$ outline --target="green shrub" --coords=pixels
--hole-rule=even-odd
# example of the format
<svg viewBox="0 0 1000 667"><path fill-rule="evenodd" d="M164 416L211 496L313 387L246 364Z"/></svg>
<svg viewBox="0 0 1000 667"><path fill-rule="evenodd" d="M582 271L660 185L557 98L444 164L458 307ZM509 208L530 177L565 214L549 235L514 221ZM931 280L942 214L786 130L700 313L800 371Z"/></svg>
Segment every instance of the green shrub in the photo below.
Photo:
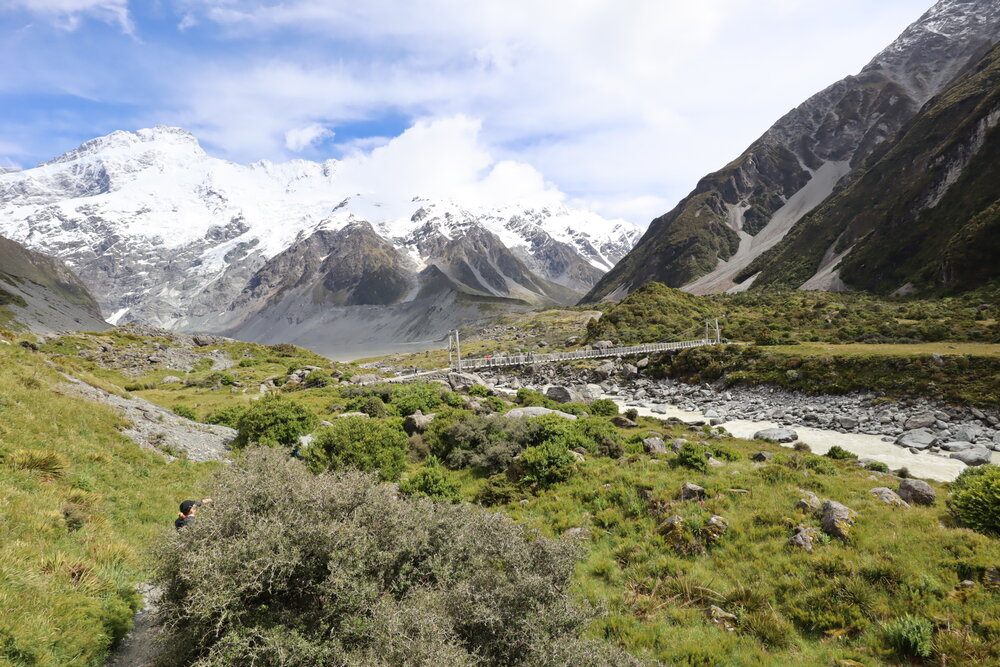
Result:
<svg viewBox="0 0 1000 667"><path fill-rule="evenodd" d="M617 405L612 399L597 399L590 403L590 413L595 416L614 416L619 414L619 410Z"/></svg>
<svg viewBox="0 0 1000 667"><path fill-rule="evenodd" d="M197 415L192 408L181 405L177 405L172 408L172 412L176 415L193 421L197 421Z"/></svg>
<svg viewBox="0 0 1000 667"><path fill-rule="evenodd" d="M306 377L303 384L309 388L317 388L330 386L336 382L336 380L329 371L323 370L315 370L310 373Z"/></svg>
<svg viewBox="0 0 1000 667"><path fill-rule="evenodd" d="M385 481L394 481L398 479L405 465L408 448L408 440L398 420L381 420L364 417L345 417L334 420L333 424L318 431L313 442L300 453L302 457L314 472L329 470L339 470L350 467L365 471L378 471L381 479Z"/></svg>
<svg viewBox="0 0 1000 667"><path fill-rule="evenodd" d="M426 414L435 411L442 403L445 390L440 385L424 383L413 383L402 385L395 385L391 386L390 402L400 416L408 416L419 410Z"/></svg>
<svg viewBox="0 0 1000 667"><path fill-rule="evenodd" d="M490 390L486 387L482 385L476 384L469 389L468 394L471 396L485 397L490 395Z"/></svg>
<svg viewBox="0 0 1000 667"><path fill-rule="evenodd" d="M948 504L952 512L961 523L977 531L989 534L1000 534L1000 467L992 463L982 466L965 468L951 486Z"/></svg>
<svg viewBox="0 0 1000 667"><path fill-rule="evenodd" d="M638 410L635 408L629 408L625 410L624 415L627 418L635 422L638 418Z"/></svg>
<svg viewBox="0 0 1000 667"><path fill-rule="evenodd" d="M225 386L232 386L236 384L237 380L235 376L230 374L222 374L218 381Z"/></svg>
<svg viewBox="0 0 1000 667"><path fill-rule="evenodd" d="M239 418L237 425L238 434L231 446L238 451L250 445L294 447L298 442L299 437L312 431L319 421L316 415L300 404L280 395L267 395L250 405Z"/></svg>
<svg viewBox="0 0 1000 667"><path fill-rule="evenodd" d="M569 422L571 429L577 431L584 439L584 447L589 452L612 458L619 458L623 453L623 444L620 431L607 420L597 417L579 419L574 422Z"/></svg>
<svg viewBox="0 0 1000 667"><path fill-rule="evenodd" d="M883 473L888 473L889 469L888 465L882 462L876 461L870 461L865 464L865 468L871 471Z"/></svg>
<svg viewBox="0 0 1000 667"><path fill-rule="evenodd" d="M892 620L882 625L882 630L886 643L898 654L902 657L930 658L933 650L933 635L934 627L930 620L908 615Z"/></svg>
<svg viewBox="0 0 1000 667"><path fill-rule="evenodd" d="M838 460L857 459L857 455L839 446L835 445L826 452L825 456L832 459Z"/></svg>
<svg viewBox="0 0 1000 667"><path fill-rule="evenodd" d="M720 444L712 444L711 449L713 456L719 460L732 462L740 460L741 455L737 452Z"/></svg>
<svg viewBox="0 0 1000 667"><path fill-rule="evenodd" d="M423 496L433 500L450 501L458 501L460 497L460 484L449 477L446 471L435 457L429 457L423 467L407 479L400 483L400 491L411 496Z"/></svg>
<svg viewBox="0 0 1000 667"><path fill-rule="evenodd" d="M691 442L683 443L676 459L677 464L697 470L703 473L708 473L708 453L704 448Z"/></svg>
<svg viewBox="0 0 1000 667"><path fill-rule="evenodd" d="M213 494L215 505L184 531L168 531L156 552L166 644L176 651L176 663L204 666L257 665L636 665L635 660L612 645L580 639L595 615L577 604L569 592L579 547L571 541L546 539L501 515L467 504L434 503L400 495L364 473L345 472L310 475L298 461L267 450L256 450L221 472Z"/></svg>
<svg viewBox="0 0 1000 667"><path fill-rule="evenodd" d="M382 399L376 396L370 396L364 400L364 401L358 410L359 411L373 418L384 418L388 416L388 410Z"/></svg>
<svg viewBox="0 0 1000 667"><path fill-rule="evenodd" d="M474 501L479 504L486 506L492 506L510 503L524 495L521 488L510 479L506 473L499 473L489 477L476 493Z"/></svg>
<svg viewBox="0 0 1000 667"><path fill-rule="evenodd" d="M567 480L572 476L575 466L575 458L561 439L554 438L548 440L537 446L527 448L521 455L520 464L522 472L521 481L526 484L536 485L540 488L547 488L557 483Z"/></svg>
<svg viewBox="0 0 1000 667"><path fill-rule="evenodd" d="M811 453L812 451L811 447L805 442L798 441L794 443L793 448L794 451L802 453Z"/></svg>
<svg viewBox="0 0 1000 667"><path fill-rule="evenodd" d="M237 428L239 420L246 411L248 407L240 405L233 405L218 410L212 413L206 418L205 422L211 424L226 426L232 428Z"/></svg>

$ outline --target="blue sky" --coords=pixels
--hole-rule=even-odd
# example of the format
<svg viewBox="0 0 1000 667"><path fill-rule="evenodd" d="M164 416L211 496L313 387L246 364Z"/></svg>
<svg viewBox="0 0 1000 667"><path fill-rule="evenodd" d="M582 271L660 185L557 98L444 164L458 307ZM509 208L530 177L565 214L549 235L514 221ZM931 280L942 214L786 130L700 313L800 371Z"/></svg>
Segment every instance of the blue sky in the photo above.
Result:
<svg viewBox="0 0 1000 667"><path fill-rule="evenodd" d="M343 2L336 0L0 0L0 119L0 164L26 167L55 156L95 136L159 124L183 126L193 132L211 154L238 161L335 158L376 148L414 125L459 117L475 120L475 140L492 158L529 164L572 203L642 224L672 207L704 175L733 159L782 114L833 81L855 72L931 5L930 0L842 0L837 3L806 3L799 0L628 0L509 0L493 2L447 0ZM451 143L415 148L447 152ZM465 159L471 151L456 150L454 160ZM484 169L479 158L468 169Z"/></svg>

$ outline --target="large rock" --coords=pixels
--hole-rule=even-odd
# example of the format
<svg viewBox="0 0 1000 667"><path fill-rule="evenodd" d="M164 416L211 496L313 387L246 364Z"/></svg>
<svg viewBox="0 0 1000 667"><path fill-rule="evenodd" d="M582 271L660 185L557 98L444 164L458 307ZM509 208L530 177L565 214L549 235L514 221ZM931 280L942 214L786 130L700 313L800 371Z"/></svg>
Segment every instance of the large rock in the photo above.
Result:
<svg viewBox="0 0 1000 667"><path fill-rule="evenodd" d="M597 350L605 350L614 347L613 341L607 340L600 340L602 341L597 341L591 345L592 349Z"/></svg>
<svg viewBox="0 0 1000 667"><path fill-rule="evenodd" d="M906 419L903 425L904 430L924 429L934 426L937 420L933 412L928 411L913 415Z"/></svg>
<svg viewBox="0 0 1000 667"><path fill-rule="evenodd" d="M822 504L820 512L820 518L823 531L830 535L846 542L850 540L851 529L854 524L854 520L857 516L855 512L849 508L835 501L828 500Z"/></svg>
<svg viewBox="0 0 1000 667"><path fill-rule="evenodd" d="M956 427L952 431L952 436L955 441L962 441L971 442L975 441L982 431L980 427L973 425L964 425Z"/></svg>
<svg viewBox="0 0 1000 667"><path fill-rule="evenodd" d="M792 442L798 439L798 435L793 429L783 428L769 428L755 432L753 438L779 442Z"/></svg>
<svg viewBox="0 0 1000 667"><path fill-rule="evenodd" d="M812 492L799 489L802 495L795 505L796 509L801 509L809 513L813 513L819 510L822 504L820 499Z"/></svg>
<svg viewBox="0 0 1000 667"><path fill-rule="evenodd" d="M815 538L818 536L819 532L815 527L803 525L800 524L796 529L796 533L789 540L789 545L804 549L808 552L812 552Z"/></svg>
<svg viewBox="0 0 1000 667"><path fill-rule="evenodd" d="M896 438L896 444L904 447L920 449L925 449L936 444L937 440L936 436L930 431L925 428L919 428L921 429L909 430L903 433Z"/></svg>
<svg viewBox="0 0 1000 667"><path fill-rule="evenodd" d="M584 401L583 395L573 389L563 386L556 385L548 388L545 395L550 399L559 403L567 403L574 402L579 403Z"/></svg>
<svg viewBox="0 0 1000 667"><path fill-rule="evenodd" d="M635 428L638 424L634 421L622 415L618 415L611 418L611 423L616 426L622 428Z"/></svg>
<svg viewBox="0 0 1000 667"><path fill-rule="evenodd" d="M691 483L685 483L681 488L679 492L679 498L681 501L696 500L700 500L704 499L706 493L704 488L698 485Z"/></svg>
<svg viewBox="0 0 1000 667"><path fill-rule="evenodd" d="M651 437L643 440L643 445L647 454L659 454L666 453L666 446L664 440L659 437Z"/></svg>
<svg viewBox="0 0 1000 667"><path fill-rule="evenodd" d="M868 492L889 506L898 507L908 508L909 504L905 501L894 491L886 487L875 487Z"/></svg>
<svg viewBox="0 0 1000 667"><path fill-rule="evenodd" d="M978 447L971 442L965 441L951 441L939 445L941 449L950 452L958 452Z"/></svg>
<svg viewBox="0 0 1000 667"><path fill-rule="evenodd" d="M597 367L594 371L595 377L600 381L606 381L615 373L615 367L613 363L607 362Z"/></svg>
<svg viewBox="0 0 1000 667"><path fill-rule="evenodd" d="M376 382L380 379L377 375L373 374L356 374L349 379L352 384L367 384Z"/></svg>
<svg viewBox="0 0 1000 667"><path fill-rule="evenodd" d="M429 427L436 415L432 413L424 415L421 410L418 410L405 418L402 426L408 435L412 435L416 433L424 433Z"/></svg>
<svg viewBox="0 0 1000 667"><path fill-rule="evenodd" d="M454 372L448 373L448 383L452 390L458 392L468 392L474 385L485 385L484 381L477 374Z"/></svg>
<svg viewBox="0 0 1000 667"><path fill-rule="evenodd" d="M991 462L991 450L985 447L979 446L961 451L954 452L950 454L950 458L957 459L970 466L977 466L987 464Z"/></svg>
<svg viewBox="0 0 1000 667"><path fill-rule="evenodd" d="M536 417L551 414L571 420L575 420L576 416L567 413L538 406L533 406L529 407L521 407L512 409L505 414L506 417L513 418L525 418Z"/></svg>
<svg viewBox="0 0 1000 667"><path fill-rule="evenodd" d="M840 427L846 430L852 430L858 427L859 423L857 419L853 417L847 416L842 416L835 418Z"/></svg>
<svg viewBox="0 0 1000 667"><path fill-rule="evenodd" d="M774 455L772 452L760 451L752 456L751 460L754 462L769 462L773 459Z"/></svg>
<svg viewBox="0 0 1000 667"><path fill-rule="evenodd" d="M711 545L719 543L722 539L727 531L729 526L728 520L719 515L713 515L705 525L704 530L704 536L706 543Z"/></svg>
<svg viewBox="0 0 1000 667"><path fill-rule="evenodd" d="M576 389L583 398L585 400L589 402L595 400L600 399L604 392L602 388L597 384L590 383L576 388Z"/></svg>
<svg viewBox="0 0 1000 667"><path fill-rule="evenodd" d="M897 493L903 500L911 504L929 505L933 505L936 499L936 494L933 488L926 482L922 480L910 478L906 478L901 481Z"/></svg>

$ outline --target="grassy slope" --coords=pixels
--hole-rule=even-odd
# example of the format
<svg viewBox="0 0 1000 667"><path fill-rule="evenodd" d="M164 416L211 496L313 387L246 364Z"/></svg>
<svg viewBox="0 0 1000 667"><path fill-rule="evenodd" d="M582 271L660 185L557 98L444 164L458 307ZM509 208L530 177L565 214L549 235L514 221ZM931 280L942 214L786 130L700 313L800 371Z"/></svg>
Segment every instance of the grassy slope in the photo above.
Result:
<svg viewBox="0 0 1000 667"><path fill-rule="evenodd" d="M750 463L748 456L759 450L790 452L775 445L727 439L725 446L743 457L705 474L668 465L673 455L660 456L663 462L642 454L628 455L626 463L594 458L585 463L577 477L523 504L514 503L504 510L554 536L579 525L595 534L588 555L578 568L577 587L581 595L608 606L609 617L594 624L593 633L672 664L725 665L824 665L849 657L868 665L890 662L879 623L909 613L930 619L940 628L936 641L950 656L949 664L986 664L1000 659L1000 595L979 585L965 592L957 587L962 579L976 579L1000 561L1000 542L952 525L940 500L944 485L934 484L940 494L937 506L894 510L871 497L867 490L877 486L897 487L898 479L856 468L851 462L830 462L836 474L818 474L792 467ZM860 514L849 546L833 539L810 554L786 546L796 524L818 525L814 518L794 508L801 488L844 503ZM725 539L702 555L683 556L673 551L657 526L675 513L700 526L713 514L723 515L731 524ZM714 603L741 619L736 633L716 629L707 618L706 609ZM685 481L706 487L709 498L703 502L678 502L675 495ZM652 490L653 503L640 499L637 489ZM643 419L643 426L665 431L662 424ZM749 495L728 491L733 488L748 490Z"/></svg>
<svg viewBox="0 0 1000 667"><path fill-rule="evenodd" d="M0 481L0 665L102 665L106 650L128 629L138 600L132 589L148 572L147 546L163 531L170 530L179 500L196 496L212 465L177 461L168 465L161 457L143 450L120 434L121 419L111 409L55 393L50 388L62 379L41 355L13 345L0 346ZM39 471L13 467L11 453L25 449L51 454L66 467L50 477Z"/></svg>

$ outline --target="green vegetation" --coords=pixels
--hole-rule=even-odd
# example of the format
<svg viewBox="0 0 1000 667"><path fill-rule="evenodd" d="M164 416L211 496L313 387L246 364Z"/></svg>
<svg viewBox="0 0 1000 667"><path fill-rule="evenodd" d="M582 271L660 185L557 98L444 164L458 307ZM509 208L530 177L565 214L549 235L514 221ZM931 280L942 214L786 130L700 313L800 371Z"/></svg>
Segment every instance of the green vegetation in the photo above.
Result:
<svg viewBox="0 0 1000 667"><path fill-rule="evenodd" d="M420 496L435 500L458 502L461 498L461 484L456 480L452 479L440 463L437 458L432 456L427 459L424 465L415 473L400 483L400 491L410 496Z"/></svg>
<svg viewBox="0 0 1000 667"><path fill-rule="evenodd" d="M859 456L837 445L833 445L825 454L828 458L839 460L856 460Z"/></svg>
<svg viewBox="0 0 1000 667"><path fill-rule="evenodd" d="M335 419L332 425L321 428L316 432L314 441L300 451L300 455L313 471L340 470L347 468L377 472L383 481L397 481L404 467L408 448L406 436L398 419L390 420L373 419L365 417L348 416Z"/></svg>
<svg viewBox="0 0 1000 667"><path fill-rule="evenodd" d="M243 412L237 423L238 436L231 445L235 449L242 449L252 445L292 448L298 444L299 437L312 431L319 421L315 414L299 403L280 395L268 395L257 401Z"/></svg>
<svg viewBox="0 0 1000 667"><path fill-rule="evenodd" d="M274 451L256 450L218 476L213 509L202 514L196 524L163 541L158 554L158 581L165 591L161 608L173 633L167 644L177 652L172 663L226 667L237 664L273 664L307 666L324 664L547 665L627 665L635 662L611 645L578 638L593 614L570 598L569 589L578 548L573 543L542 538L499 515L469 505L400 498L394 490L356 472L312 475L298 462Z"/></svg>
<svg viewBox="0 0 1000 667"><path fill-rule="evenodd" d="M1000 466L991 464L982 466L966 468L952 484L949 504L955 515L962 524L981 532L1000 537Z"/></svg>
<svg viewBox="0 0 1000 667"><path fill-rule="evenodd" d="M159 535L171 531L178 503L187 497L201 497L203 480L218 466L178 460L168 464L161 455L143 450L120 434L121 419L112 409L66 396L50 389L64 380L43 356L16 345L0 345L0 596L0 665L103 665L107 650L126 633L140 601L134 587L147 579L152 563L146 548Z"/></svg>

